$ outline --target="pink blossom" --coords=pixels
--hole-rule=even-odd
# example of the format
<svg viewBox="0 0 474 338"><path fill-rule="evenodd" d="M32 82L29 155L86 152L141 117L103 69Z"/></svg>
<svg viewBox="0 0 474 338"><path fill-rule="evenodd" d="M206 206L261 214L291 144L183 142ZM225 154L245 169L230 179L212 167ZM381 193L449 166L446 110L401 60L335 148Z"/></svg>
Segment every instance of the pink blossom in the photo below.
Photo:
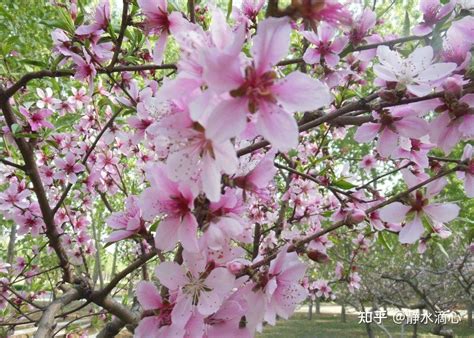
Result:
<svg viewBox="0 0 474 338"><path fill-rule="evenodd" d="M247 327L241 327L240 323L243 315L244 317L248 308L248 303L243 298L241 292L237 291L224 301L224 302L218 311L204 320L205 325L205 332L204 337L209 338L219 338L229 336L229 337L250 338L252 335Z"/></svg>
<svg viewBox="0 0 474 338"><path fill-rule="evenodd" d="M167 133L172 140L179 140L169 155L166 162L168 174L174 180L186 182L190 184L195 184L194 179L199 178L201 189L211 201L215 202L219 200L221 195L221 174L225 173L230 175L236 172L238 164L238 160L233 146L230 140L218 140L210 136L207 129L207 124L209 120L200 120L193 122L190 118L186 110L177 114L169 116L161 127L162 133Z"/></svg>
<svg viewBox="0 0 474 338"><path fill-rule="evenodd" d="M126 201L126 207L125 211L121 212L115 212L107 218L106 222L108 226L115 230L115 231L110 234L105 241L108 242L113 242L121 240L132 236L139 233L144 230L144 221L141 217L141 211L137 205L138 201L137 196L129 196Z"/></svg>
<svg viewBox="0 0 474 338"><path fill-rule="evenodd" d="M385 110L378 112L373 112L374 122L368 122L359 127L354 135L354 139L359 142L367 142L373 139L379 133L377 146L377 150L382 156L387 157L391 155L396 148L399 135L410 138L418 138L427 134L429 129L427 122L418 116L415 111L408 107L403 107L399 108L392 108L391 111Z"/></svg>
<svg viewBox="0 0 474 338"><path fill-rule="evenodd" d="M340 3L336 0L315 1L311 0L296 0L292 2L292 5L298 9L300 13L304 18L318 22L323 21L336 25L340 25L342 24L347 25L351 23L352 17L351 13Z"/></svg>
<svg viewBox="0 0 474 338"><path fill-rule="evenodd" d="M326 23L322 22L318 27L317 34L311 31L306 31L301 33L308 41L316 47L312 48L308 48L303 56L304 61L309 64L321 63L320 58L322 57L328 66L332 67L336 66L339 61L339 55L348 43L348 38L344 36L335 38L336 30L335 28Z"/></svg>
<svg viewBox="0 0 474 338"><path fill-rule="evenodd" d="M25 258L21 257L16 257L16 261L14 265L13 266L13 271L17 274L18 274L22 273L25 268L26 268L27 264Z"/></svg>
<svg viewBox="0 0 474 338"><path fill-rule="evenodd" d="M39 170L42 180L45 185L53 185L54 173L53 169L46 165L44 166L39 167Z"/></svg>
<svg viewBox="0 0 474 338"><path fill-rule="evenodd" d="M471 43L467 43L462 34L450 35L448 33L448 37L443 41L443 49L440 53L440 56L443 61L456 63L457 65L456 71L460 71L464 70L468 68L472 57L470 50Z"/></svg>
<svg viewBox="0 0 474 338"><path fill-rule="evenodd" d="M405 88L411 93L417 96L423 96L429 94L432 90L432 83L449 75L458 66L454 63L438 63L432 64L433 58L433 50L431 46L428 46L415 49L406 59L403 59L398 52L390 50L388 46L379 46L377 49L377 54L380 64L374 65L374 73L381 79L390 82L396 82L401 88Z"/></svg>
<svg viewBox="0 0 474 338"><path fill-rule="evenodd" d="M399 234L399 239L401 243L407 243L411 244L417 241L421 236L424 231L423 221L422 217L425 216L435 223L446 223L456 218L459 212L459 208L456 204L450 203L429 203L428 198L432 197L434 193L433 189L436 184L430 184L427 189L427 193L426 198L420 190L410 196L409 205L406 205L399 202L395 202L386 206L380 210L380 216L384 221L401 224L405 219L405 224Z"/></svg>
<svg viewBox="0 0 474 338"><path fill-rule="evenodd" d="M135 330L135 337L140 338L146 338L152 336L175 337L184 336L184 326L176 325L171 313L175 304L162 299L158 290L153 283L146 281L140 281L137 285L136 292L137 298L140 304L145 311L153 311L153 315L143 317Z"/></svg>
<svg viewBox="0 0 474 338"><path fill-rule="evenodd" d="M323 297L327 299L330 299L332 293L332 289L331 288L326 280L317 280L312 284L311 288L315 290L315 295L318 297Z"/></svg>
<svg viewBox="0 0 474 338"><path fill-rule="evenodd" d="M209 51L204 69L204 79L211 89L218 93L228 93L231 97L219 103L210 115L206 131L209 137L217 141L222 141L239 135L246 127L248 113L255 115L255 126L258 132L269 141L276 149L284 151L296 147L298 136L298 129L295 119L291 116L292 112L313 110L330 103L331 97L326 87L318 81L311 78L300 72L293 72L284 79L277 79L272 67L288 52L291 28L286 18L269 18L259 24L258 32L254 39L251 51L253 58L253 62L242 70L241 58L214 50Z"/></svg>
<svg viewBox="0 0 474 338"><path fill-rule="evenodd" d="M197 229L198 225L195 217L191 212L194 206L194 200L195 196L191 190L187 185L177 183L169 179L162 166L154 165L150 165L146 170L146 174L147 178L150 182L151 187L144 190L140 197L138 204L141 209L144 219L152 221L157 215L166 214L166 216L159 224L155 236L155 245L157 249L164 250L171 250L180 240L185 250L196 252L199 250L197 242Z"/></svg>
<svg viewBox="0 0 474 338"><path fill-rule="evenodd" d="M242 176L238 176L234 178L235 185L243 189L245 195L247 191L253 192L262 198L264 194L263 192L268 186L275 175L276 171L276 168L273 163L274 154L270 153L260 160L256 166L246 174Z"/></svg>
<svg viewBox="0 0 474 338"><path fill-rule="evenodd" d="M243 212L243 205L242 201L235 192L228 190L221 198L218 202L214 202L209 205L208 225L206 229L203 237L208 247L213 250L220 250L230 239L237 239L240 234L244 231L243 220L239 217Z"/></svg>
<svg viewBox="0 0 474 338"><path fill-rule="evenodd" d="M349 274L349 283L348 287L350 292L354 294L355 290L360 288L360 284L361 278L357 272L353 272Z"/></svg>
<svg viewBox="0 0 474 338"><path fill-rule="evenodd" d="M87 91L83 88L80 88L79 90L75 88L71 88L72 93L73 95L68 98L68 102L74 105L76 108L81 109L83 108L84 104L86 104L90 101L90 97L87 95Z"/></svg>
<svg viewBox="0 0 474 338"><path fill-rule="evenodd" d="M352 20L351 29L349 35L350 42L355 45L359 44L363 41L367 34L369 30L375 26L376 22L376 15L373 11L366 7L360 15Z"/></svg>
<svg viewBox="0 0 474 338"><path fill-rule="evenodd" d="M75 64L75 78L80 81L89 81L89 92L92 93L93 84L93 80L97 73L96 69L92 62L91 57L84 49L84 58L74 53L71 57Z"/></svg>
<svg viewBox="0 0 474 338"><path fill-rule="evenodd" d="M9 273L8 272L8 269L12 266L8 263L6 263L2 261L0 261L0 273L5 274Z"/></svg>
<svg viewBox="0 0 474 338"><path fill-rule="evenodd" d="M266 0L242 0L241 8L233 7L232 15L238 24L244 24L248 29L254 22L255 24L258 14L264 5Z"/></svg>
<svg viewBox="0 0 474 338"><path fill-rule="evenodd" d="M260 325L263 319L272 325L275 325L277 315L283 318L288 319L293 313L298 304L307 298L308 294L307 290L297 282L303 278L306 269L306 265L300 262L295 252L287 253L287 246L284 246L270 265L268 271L262 273L257 284L253 287L253 291L249 293L247 301L253 305L249 309L247 318L248 326L251 330Z"/></svg>
<svg viewBox="0 0 474 338"><path fill-rule="evenodd" d="M369 154L363 157L359 164L359 167L363 169L367 172L370 172L376 166L377 162L374 156Z"/></svg>
<svg viewBox="0 0 474 338"><path fill-rule="evenodd" d="M72 45L70 39L63 30L59 29L54 29L51 34L53 41L53 52L56 54L61 54L65 56L71 56L73 53L70 49Z"/></svg>
<svg viewBox="0 0 474 338"><path fill-rule="evenodd" d="M379 211L377 210L375 210L368 215L369 222L373 229L380 231L384 230L387 228L384 226L384 222L381 220Z"/></svg>
<svg viewBox="0 0 474 338"><path fill-rule="evenodd" d="M419 243L418 244L417 252L420 254L422 254L426 251L427 247L427 243L425 239L420 239Z"/></svg>
<svg viewBox="0 0 474 338"><path fill-rule="evenodd" d="M145 135L149 126L151 126L154 120L150 115L146 109L144 104L140 101L137 106L137 116L132 116L127 119L128 124L132 127L136 129L136 133L133 137L138 141L144 138Z"/></svg>
<svg viewBox="0 0 474 338"><path fill-rule="evenodd" d="M66 179L72 184L76 183L77 179L77 174L84 171L86 167L82 163L78 163L73 153L69 151L64 158L56 158L54 162L59 170L56 174L54 178L61 179Z"/></svg>
<svg viewBox="0 0 474 338"><path fill-rule="evenodd" d="M15 207L23 209L29 206L30 203L27 198L31 195L31 192L23 186L15 182L9 185L6 190L0 192L0 210L6 211Z"/></svg>
<svg viewBox="0 0 474 338"><path fill-rule="evenodd" d="M423 14L423 22L417 25L413 29L413 33L418 36L423 36L427 34L431 33L435 25L451 12L454 8L456 4L456 0L450 0L446 5L442 5L439 0L420 0L420 10Z"/></svg>
<svg viewBox="0 0 474 338"><path fill-rule="evenodd" d="M176 34L186 23L180 12L174 12L169 14L167 9L168 5L166 0L138 0L138 3L146 18L145 23L145 30L153 34L159 35L158 41L156 43L153 54L153 61L158 64L161 63L166 46L168 35L171 33Z"/></svg>
<svg viewBox="0 0 474 338"><path fill-rule="evenodd" d="M119 162L119 159L110 151L106 151L108 152L98 154L97 157L96 161L96 165L100 168L112 174L117 172L117 166Z"/></svg>
<svg viewBox="0 0 474 338"><path fill-rule="evenodd" d="M392 154L392 158L403 158L408 159L415 163L422 168L427 168L429 164L428 158L428 154L431 149L435 147L435 145L428 143L423 142L422 140L416 139L411 138L411 139L404 137L399 137L399 145Z"/></svg>
<svg viewBox="0 0 474 338"><path fill-rule="evenodd" d="M18 232L19 235L23 235L29 233L34 237L37 237L43 229L45 224L41 217L41 213L37 207L36 213L32 210L28 210L21 214L14 215L15 222L19 225Z"/></svg>
<svg viewBox="0 0 474 338"><path fill-rule="evenodd" d="M447 36L448 40L454 41L457 43L455 47L457 49L465 51L469 51L471 47L474 42L474 35L473 37L474 29L474 17L468 15L459 20L453 22L449 28L447 32Z"/></svg>
<svg viewBox="0 0 474 338"><path fill-rule="evenodd" d="M191 315L195 308L201 315L207 316L217 312L226 297L232 290L235 278L226 268L219 267L205 266L203 260L197 260L189 263L187 271L185 267L174 262L164 262L157 266L155 271L160 283L169 289L171 293L177 294L176 303L172 316L181 316L185 318Z"/></svg>
<svg viewBox="0 0 474 338"><path fill-rule="evenodd" d="M94 34L101 30L107 30L110 20L110 5L109 0L102 0L97 7L95 13L95 19L94 23L87 25L82 25L77 28L75 33L80 36Z"/></svg>
<svg viewBox="0 0 474 338"><path fill-rule="evenodd" d="M337 262L336 264L335 271L335 275L338 280L341 280L343 277L344 273L343 264L341 262Z"/></svg>
<svg viewBox="0 0 474 338"><path fill-rule="evenodd" d="M441 112L430 124L430 140L434 143L446 153L449 153L460 140L462 138L467 138L469 139L474 137L474 115L473 111L474 101L474 94L465 94L459 101L455 100L448 103L440 102L440 106L436 107L436 111Z"/></svg>
<svg viewBox="0 0 474 338"><path fill-rule="evenodd" d="M37 88L36 91L38 95L41 99L36 102L37 107L40 108L45 108L51 109L59 103L61 102L60 100L56 99L53 97L53 93L51 88L46 88L44 92L41 88Z"/></svg>
<svg viewBox="0 0 474 338"><path fill-rule="evenodd" d="M46 128L54 129L54 126L50 122L45 119L49 117L54 113L48 109L40 109L33 112L23 107L19 108L21 114L26 118L29 124L32 131L37 131L43 127Z"/></svg>

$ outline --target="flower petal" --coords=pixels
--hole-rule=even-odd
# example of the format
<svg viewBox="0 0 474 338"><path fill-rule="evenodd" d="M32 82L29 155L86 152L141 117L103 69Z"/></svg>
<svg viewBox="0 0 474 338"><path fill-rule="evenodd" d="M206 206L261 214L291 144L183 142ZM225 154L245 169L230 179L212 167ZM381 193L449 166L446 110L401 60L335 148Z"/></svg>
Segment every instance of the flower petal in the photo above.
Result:
<svg viewBox="0 0 474 338"><path fill-rule="evenodd" d="M259 116L256 125L257 129L264 138L271 143L274 147L280 151L287 151L297 146L298 142L298 127L296 121L292 116L274 104L259 111Z"/></svg>
<svg viewBox="0 0 474 338"><path fill-rule="evenodd" d="M162 299L158 290L156 286L151 282L145 281L141 281L137 284L136 295L138 300L144 310L150 310L159 309L162 305Z"/></svg>
<svg viewBox="0 0 474 338"><path fill-rule="evenodd" d="M175 290L186 284L189 281L185 274L184 268L180 265L174 262L164 262L159 265L155 268L155 273L161 284L171 290Z"/></svg>
<svg viewBox="0 0 474 338"><path fill-rule="evenodd" d="M178 234L177 234L179 226L179 219L174 217L168 217L161 221L156 231L154 239L155 247L160 250L167 251L173 249L176 244L178 240Z"/></svg>
<svg viewBox="0 0 474 338"><path fill-rule="evenodd" d="M315 110L331 103L332 98L327 87L319 81L314 79L303 73L296 70L272 87L272 91L278 100L279 103L289 112L306 111Z"/></svg>
<svg viewBox="0 0 474 338"><path fill-rule="evenodd" d="M449 222L457 217L459 213L460 208L458 205L451 203L442 204L438 203L434 203L423 207L423 211L431 218L436 221L443 223Z"/></svg>
<svg viewBox="0 0 474 338"><path fill-rule="evenodd" d="M418 215L415 215L415 218L410 222L403 227L399 234L399 241L404 244L412 244L414 243L420 238L424 231L424 228L420 218Z"/></svg>
<svg viewBox="0 0 474 338"><path fill-rule="evenodd" d="M259 23L257 34L253 40L253 45L251 50L253 55L257 72L261 74L265 72L287 55L290 44L290 39L291 27L288 18L284 17L280 18L276 18L270 17Z"/></svg>
<svg viewBox="0 0 474 338"><path fill-rule="evenodd" d="M382 220L386 222L399 224L400 223L404 220L406 215L410 209L410 207L402 204L403 203L398 202L394 202L394 203L388 205L384 207L380 210L379 215Z"/></svg>

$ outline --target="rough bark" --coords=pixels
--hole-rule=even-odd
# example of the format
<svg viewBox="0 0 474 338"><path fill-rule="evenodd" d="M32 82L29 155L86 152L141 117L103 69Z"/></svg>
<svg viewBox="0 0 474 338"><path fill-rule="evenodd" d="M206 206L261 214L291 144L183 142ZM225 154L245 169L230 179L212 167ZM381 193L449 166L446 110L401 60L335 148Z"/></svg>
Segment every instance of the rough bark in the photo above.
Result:
<svg viewBox="0 0 474 338"><path fill-rule="evenodd" d="M75 300L76 300L82 297L80 290L75 288L72 288L67 291L60 297L53 301L46 309L43 313L38 324L38 329L33 337L35 338L52 337L54 329L56 325L55 321L55 317L58 312L68 304Z"/></svg>

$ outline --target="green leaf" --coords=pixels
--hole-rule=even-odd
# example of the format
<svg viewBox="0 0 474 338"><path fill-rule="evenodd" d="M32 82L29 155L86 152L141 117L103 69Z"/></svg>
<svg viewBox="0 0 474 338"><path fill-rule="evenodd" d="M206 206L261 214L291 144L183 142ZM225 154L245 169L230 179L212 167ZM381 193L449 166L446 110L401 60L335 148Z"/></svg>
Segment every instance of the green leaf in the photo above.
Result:
<svg viewBox="0 0 474 338"><path fill-rule="evenodd" d="M159 223L161 222L159 221L157 221L153 223L150 227L150 231L156 231L157 228Z"/></svg>
<svg viewBox="0 0 474 338"><path fill-rule="evenodd" d="M19 131L20 133L21 127L21 126L17 124L13 124L11 127L11 128L13 135L16 135Z"/></svg>
<svg viewBox="0 0 474 338"><path fill-rule="evenodd" d="M44 62L36 60L28 59L23 59L19 61L21 62L21 63L29 65L37 66L45 68L47 67L47 64Z"/></svg>
<svg viewBox="0 0 474 338"><path fill-rule="evenodd" d="M233 0L228 0L227 9L227 18L228 20L230 16L232 11L233 5Z"/></svg>
<svg viewBox="0 0 474 338"><path fill-rule="evenodd" d="M342 189L345 190L347 190L355 187L355 185L343 179L339 179L339 180L334 181L333 180L332 185Z"/></svg>
<svg viewBox="0 0 474 338"><path fill-rule="evenodd" d="M409 14L407 9L405 12L405 18L403 28L403 35L405 36L409 36L410 34L410 19Z"/></svg>
<svg viewBox="0 0 474 338"><path fill-rule="evenodd" d="M436 243L440 250L446 257L447 258L449 259L449 255L442 244L438 242L439 243Z"/></svg>
<svg viewBox="0 0 474 338"><path fill-rule="evenodd" d="M168 6L170 11L180 11L180 7L178 3L174 0L169 0L168 2Z"/></svg>
<svg viewBox="0 0 474 338"><path fill-rule="evenodd" d="M378 234L380 242L382 243L384 247L386 247L391 253L393 250L393 249L388 243L385 237L385 234L383 232L379 232Z"/></svg>
<svg viewBox="0 0 474 338"><path fill-rule="evenodd" d="M333 213L332 211L325 211L320 214L326 218L330 217Z"/></svg>

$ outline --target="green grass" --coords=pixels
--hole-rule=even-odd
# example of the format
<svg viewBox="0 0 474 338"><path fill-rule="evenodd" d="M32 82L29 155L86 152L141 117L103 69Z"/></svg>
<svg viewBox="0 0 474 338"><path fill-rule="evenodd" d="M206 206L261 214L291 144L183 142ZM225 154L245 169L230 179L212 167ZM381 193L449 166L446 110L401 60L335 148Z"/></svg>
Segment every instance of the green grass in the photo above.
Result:
<svg viewBox="0 0 474 338"><path fill-rule="evenodd" d="M262 334L257 335L257 338L275 338L279 337L292 338L352 338L367 337L366 329L364 324L358 324L358 317L352 315L347 315L347 323L342 323L339 315L324 314L318 315L313 315L313 320L308 320L307 313L296 313L289 321L281 320L274 326L265 325ZM466 320L456 325L449 326L454 332L456 337L474 337L474 329L467 326ZM387 318L382 322L387 330L390 332L393 338L400 337L401 330L401 326L393 323L391 318ZM418 337L422 338L433 337L440 337L429 334L430 325L426 325L418 324ZM374 324L372 326L376 337L387 337L387 334ZM413 328L410 326L405 326L405 337L412 337Z"/></svg>

